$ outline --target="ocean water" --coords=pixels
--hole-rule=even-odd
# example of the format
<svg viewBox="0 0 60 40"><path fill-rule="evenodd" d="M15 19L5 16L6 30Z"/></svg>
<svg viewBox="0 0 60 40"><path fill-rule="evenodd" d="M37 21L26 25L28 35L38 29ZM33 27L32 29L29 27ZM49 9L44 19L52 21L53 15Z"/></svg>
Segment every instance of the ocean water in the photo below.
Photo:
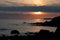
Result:
<svg viewBox="0 0 60 40"><path fill-rule="evenodd" d="M55 32L56 28L57 27L52 27L44 26L46 27L42 26L33 26L27 23L29 23L40 22L44 22L46 20L40 19L35 19L29 20L31 19L27 20L23 20L13 19L0 19L0 36L1 34L8 35L12 35L9 33L13 30L17 30L21 33L32 32L38 32L42 29L52 31L50 32ZM25 21L26 23L24 23Z"/></svg>

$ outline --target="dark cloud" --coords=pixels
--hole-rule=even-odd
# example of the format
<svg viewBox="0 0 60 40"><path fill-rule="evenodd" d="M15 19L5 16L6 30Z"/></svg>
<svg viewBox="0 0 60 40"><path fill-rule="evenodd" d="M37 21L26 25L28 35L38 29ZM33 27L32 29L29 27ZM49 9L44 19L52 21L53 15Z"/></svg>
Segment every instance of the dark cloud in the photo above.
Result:
<svg viewBox="0 0 60 40"><path fill-rule="evenodd" d="M15 7L17 6L13 7L15 6L11 7L6 7L0 6L0 11L24 11L22 12L27 11L38 11L51 12L60 12L60 6L23 6Z"/></svg>

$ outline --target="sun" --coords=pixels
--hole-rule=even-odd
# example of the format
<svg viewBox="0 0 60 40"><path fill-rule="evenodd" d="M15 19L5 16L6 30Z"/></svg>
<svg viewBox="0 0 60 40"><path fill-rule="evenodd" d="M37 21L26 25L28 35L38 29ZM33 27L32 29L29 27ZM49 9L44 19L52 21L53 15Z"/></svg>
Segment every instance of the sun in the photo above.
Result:
<svg viewBox="0 0 60 40"><path fill-rule="evenodd" d="M42 14L42 12L34 12L34 14L38 15Z"/></svg>

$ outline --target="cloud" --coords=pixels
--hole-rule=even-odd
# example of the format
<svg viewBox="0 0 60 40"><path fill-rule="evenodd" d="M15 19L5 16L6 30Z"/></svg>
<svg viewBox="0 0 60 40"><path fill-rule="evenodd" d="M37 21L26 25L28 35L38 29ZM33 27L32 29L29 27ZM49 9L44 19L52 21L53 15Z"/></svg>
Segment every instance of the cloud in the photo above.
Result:
<svg viewBox="0 0 60 40"><path fill-rule="evenodd" d="M45 5L50 6L48 5L52 6L50 5L54 6L53 5L59 6L60 4L60 0L0 0L0 5L3 6L40 6L38 5L42 6Z"/></svg>
<svg viewBox="0 0 60 40"><path fill-rule="evenodd" d="M60 12L60 6L24 6L12 7L4 7L0 6L0 11L23 11L21 12L28 11L38 11L51 12Z"/></svg>
<svg viewBox="0 0 60 40"><path fill-rule="evenodd" d="M0 5L3 6L19 6L20 5L19 3L11 1L0 1ZM22 5L23 5L25 4L21 4Z"/></svg>
<svg viewBox="0 0 60 40"><path fill-rule="evenodd" d="M31 0L29 0L29 1L28 0L0 0L0 4L1 6L33 6L34 5ZM28 1L28 2L27 1Z"/></svg>

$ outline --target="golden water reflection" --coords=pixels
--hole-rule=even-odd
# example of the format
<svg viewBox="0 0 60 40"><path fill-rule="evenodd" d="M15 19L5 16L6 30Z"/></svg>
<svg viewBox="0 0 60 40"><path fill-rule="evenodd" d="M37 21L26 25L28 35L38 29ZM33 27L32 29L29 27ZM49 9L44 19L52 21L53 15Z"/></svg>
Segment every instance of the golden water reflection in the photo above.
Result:
<svg viewBox="0 0 60 40"><path fill-rule="evenodd" d="M34 19L34 22L44 22L44 20L42 19Z"/></svg>

